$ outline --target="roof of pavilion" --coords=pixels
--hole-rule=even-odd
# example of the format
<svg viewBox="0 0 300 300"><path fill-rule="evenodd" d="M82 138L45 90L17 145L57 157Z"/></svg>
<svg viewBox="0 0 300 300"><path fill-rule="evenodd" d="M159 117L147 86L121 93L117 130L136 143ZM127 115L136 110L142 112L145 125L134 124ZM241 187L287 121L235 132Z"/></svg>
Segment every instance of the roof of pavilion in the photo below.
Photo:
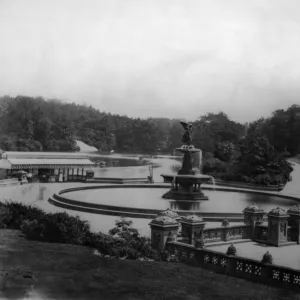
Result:
<svg viewBox="0 0 300 300"><path fill-rule="evenodd" d="M81 159L86 158L87 160L89 155L76 152L28 152L10 151L8 151L1 154L5 154L7 158L68 158L66 159L72 158L76 158Z"/></svg>
<svg viewBox="0 0 300 300"><path fill-rule="evenodd" d="M51 169L72 167L76 168L85 168L94 166L93 162L90 161L87 156L81 155L76 154L78 153L60 153L26 152L5 152L0 161L0 169L21 169L44 168Z"/></svg>

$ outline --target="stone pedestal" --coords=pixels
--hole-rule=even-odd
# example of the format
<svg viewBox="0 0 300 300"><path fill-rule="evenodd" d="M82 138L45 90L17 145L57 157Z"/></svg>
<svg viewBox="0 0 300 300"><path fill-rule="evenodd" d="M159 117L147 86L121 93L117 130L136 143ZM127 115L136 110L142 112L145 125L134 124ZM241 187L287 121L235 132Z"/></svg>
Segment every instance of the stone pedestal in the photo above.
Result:
<svg viewBox="0 0 300 300"><path fill-rule="evenodd" d="M182 168L179 170L178 175L195 175L195 171L193 169L193 154L200 151L200 149L192 148L191 149L187 148L177 148L176 150L180 152L184 153L183 161L182 164Z"/></svg>
<svg viewBox="0 0 300 300"><path fill-rule="evenodd" d="M193 155L200 152L202 150L194 148L191 144L190 146L184 146L175 150L184 154L182 166L177 175L170 175L164 174L160 175L164 178L164 182L168 182L172 183L171 189L163 195L163 198L169 199L180 200L208 200L208 197L204 195L201 189L201 184L209 182L211 180L211 176L199 174L193 169Z"/></svg>
<svg viewBox="0 0 300 300"><path fill-rule="evenodd" d="M256 225L259 225L263 223L263 217L265 213L261 208L254 203L253 204L247 207L243 210L244 216L244 223L251 226L251 238L257 238L256 229Z"/></svg>
<svg viewBox="0 0 300 300"><path fill-rule="evenodd" d="M182 227L182 235L188 238L189 244L191 244L201 248L204 246L204 232L205 224L206 224L201 217L194 215L191 215L183 217L182 218L180 222Z"/></svg>
<svg viewBox="0 0 300 300"><path fill-rule="evenodd" d="M296 241L298 245L299 243L300 245L300 206L298 205L296 205L292 207L286 212L290 215L291 235L292 241Z"/></svg>
<svg viewBox="0 0 300 300"><path fill-rule="evenodd" d="M288 237L287 233L288 229L288 220L290 216L289 215L285 210L278 207L276 208L271 210L268 214L268 244L274 245L275 246L279 246L288 242Z"/></svg>
<svg viewBox="0 0 300 300"><path fill-rule="evenodd" d="M169 241L175 241L177 240L177 236L179 225L179 223L174 219L170 217L166 216L159 216L152 220L149 224L151 228L151 242L152 248L159 251L163 251L168 240Z"/></svg>

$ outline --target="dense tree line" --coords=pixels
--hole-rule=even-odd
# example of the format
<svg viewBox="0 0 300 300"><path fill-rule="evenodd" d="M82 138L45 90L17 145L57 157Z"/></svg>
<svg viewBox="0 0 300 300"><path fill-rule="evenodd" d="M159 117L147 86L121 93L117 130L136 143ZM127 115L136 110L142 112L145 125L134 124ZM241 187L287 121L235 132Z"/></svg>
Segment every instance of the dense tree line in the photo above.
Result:
<svg viewBox="0 0 300 300"><path fill-rule="evenodd" d="M101 112L90 106L67 103L54 99L48 100L23 96L11 97L5 96L0 98L0 148L4 150L17 151L78 151L75 140L80 140L102 151L109 151L113 149L118 152L157 154L173 153L174 149L179 146L182 132L182 126L177 119L157 118L141 119ZM276 177L286 181L291 170L285 159L289 155L298 154L300 149L300 136L297 131L300 126L300 106L294 105L286 110L276 110L270 118L262 118L249 124L240 124L229 119L227 115L221 112L216 114L208 113L193 122L193 144L198 148L202 149L204 156L203 171L220 178L232 180L252 181L262 183L274 182Z"/></svg>
<svg viewBox="0 0 300 300"><path fill-rule="evenodd" d="M89 106L64 103L58 100L47 100L22 96L13 98L7 97L0 98L1 124L0 132L1 140L1 147L5 150L36 151L76 151L76 138L103 151L113 149L120 152L158 153L156 152L169 153L179 146L182 130L179 120L163 118L150 118L146 120L142 119L104 113ZM236 143L244 132L244 126L230 120L225 114L208 114L194 123L194 144L205 152L214 151L217 144L228 141Z"/></svg>

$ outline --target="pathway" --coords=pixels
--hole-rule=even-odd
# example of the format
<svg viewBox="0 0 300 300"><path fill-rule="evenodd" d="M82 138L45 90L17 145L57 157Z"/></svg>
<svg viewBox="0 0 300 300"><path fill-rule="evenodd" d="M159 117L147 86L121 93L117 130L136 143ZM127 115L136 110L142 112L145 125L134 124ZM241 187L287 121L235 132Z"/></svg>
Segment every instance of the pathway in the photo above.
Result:
<svg viewBox="0 0 300 300"><path fill-rule="evenodd" d="M300 179L300 165L297 163L290 161L293 165L293 169L294 169L291 174L292 180L293 181L288 182L285 187L281 192L283 194L295 196L299 196L300 198L300 183L299 185Z"/></svg>

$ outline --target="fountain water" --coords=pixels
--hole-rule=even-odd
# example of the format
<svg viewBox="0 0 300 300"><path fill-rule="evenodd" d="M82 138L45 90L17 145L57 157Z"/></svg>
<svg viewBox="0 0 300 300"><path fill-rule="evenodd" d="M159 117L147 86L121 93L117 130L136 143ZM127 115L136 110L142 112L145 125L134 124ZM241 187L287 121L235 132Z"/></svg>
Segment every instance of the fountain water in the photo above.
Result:
<svg viewBox="0 0 300 300"><path fill-rule="evenodd" d="M211 176L211 178L213 186L213 190L215 191L215 180L213 176Z"/></svg>
<svg viewBox="0 0 300 300"><path fill-rule="evenodd" d="M164 182L168 182L172 183L172 187L168 192L163 195L163 198L169 199L180 200L208 200L208 197L203 194L200 187L202 183L208 182L211 178L211 176L201 174L194 169L193 168L193 156L197 155L197 153L200 158L201 150L196 148L191 144L192 140L192 125L187 123L181 122L185 130L185 132L182 138L183 145L179 148L174 149L184 154L182 163L182 167L175 176L173 175L164 174L160 175L164 178ZM201 165L201 162L198 163Z"/></svg>
<svg viewBox="0 0 300 300"><path fill-rule="evenodd" d="M149 166L149 178L148 176L150 183L154 183L153 176L153 166L151 163Z"/></svg>

